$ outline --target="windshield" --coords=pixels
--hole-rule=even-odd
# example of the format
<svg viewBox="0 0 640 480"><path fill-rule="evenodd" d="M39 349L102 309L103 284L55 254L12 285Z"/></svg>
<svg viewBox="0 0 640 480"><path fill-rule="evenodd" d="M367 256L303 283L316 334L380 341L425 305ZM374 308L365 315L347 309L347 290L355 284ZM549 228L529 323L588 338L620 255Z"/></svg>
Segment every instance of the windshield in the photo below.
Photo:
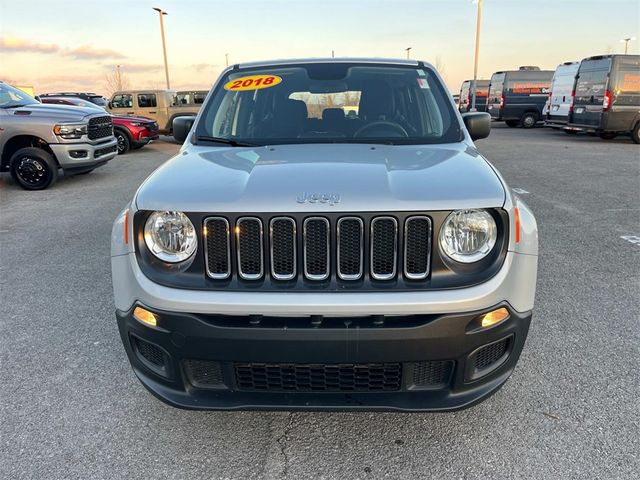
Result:
<svg viewBox="0 0 640 480"><path fill-rule="evenodd" d="M196 130L197 143L221 140L257 145L291 143L356 143L419 144L456 142L461 140L461 130L450 99L443 86L431 71L424 67L392 66L340 63L318 63L231 71L220 81L213 95L207 104Z"/></svg>
<svg viewBox="0 0 640 480"><path fill-rule="evenodd" d="M24 92L5 83L0 83L0 108L16 108L22 106L33 104L38 104L37 100Z"/></svg>

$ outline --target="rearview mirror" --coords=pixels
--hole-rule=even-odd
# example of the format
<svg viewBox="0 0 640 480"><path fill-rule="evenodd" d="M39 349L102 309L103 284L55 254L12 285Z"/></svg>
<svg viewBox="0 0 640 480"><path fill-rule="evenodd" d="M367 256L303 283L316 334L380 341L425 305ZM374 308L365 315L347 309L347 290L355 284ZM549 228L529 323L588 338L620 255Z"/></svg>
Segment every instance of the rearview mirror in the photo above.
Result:
<svg viewBox="0 0 640 480"><path fill-rule="evenodd" d="M483 112L471 112L462 114L463 121L472 140L475 140L485 138L489 136L491 129L491 118L490 114Z"/></svg>
<svg viewBox="0 0 640 480"><path fill-rule="evenodd" d="M184 143L194 123L196 116L181 116L173 119L172 126L174 139L180 143Z"/></svg>

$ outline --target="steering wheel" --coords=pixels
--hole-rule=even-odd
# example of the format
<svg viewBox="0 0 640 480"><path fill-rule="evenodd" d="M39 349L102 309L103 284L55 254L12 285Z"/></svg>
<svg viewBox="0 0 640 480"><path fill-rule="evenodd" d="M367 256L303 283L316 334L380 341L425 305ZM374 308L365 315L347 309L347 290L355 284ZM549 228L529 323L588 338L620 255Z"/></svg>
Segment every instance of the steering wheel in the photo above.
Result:
<svg viewBox="0 0 640 480"><path fill-rule="evenodd" d="M379 120L381 121L375 121L361 127L354 133L354 137L367 137L366 132L380 127L394 130L394 131L400 135L397 136L408 137L409 135L406 129L396 122Z"/></svg>

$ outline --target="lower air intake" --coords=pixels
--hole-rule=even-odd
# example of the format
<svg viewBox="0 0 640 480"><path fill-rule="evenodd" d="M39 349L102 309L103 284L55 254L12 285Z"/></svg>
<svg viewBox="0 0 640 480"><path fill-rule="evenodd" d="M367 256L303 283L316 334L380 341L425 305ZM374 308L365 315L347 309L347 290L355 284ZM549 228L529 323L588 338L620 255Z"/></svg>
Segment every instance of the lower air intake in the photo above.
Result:
<svg viewBox="0 0 640 480"><path fill-rule="evenodd" d="M506 338L502 340L488 345L478 351L475 357L475 364L476 370L482 370L489 367L503 358L507 351L510 338Z"/></svg>
<svg viewBox="0 0 640 480"><path fill-rule="evenodd" d="M219 362L203 360L188 359L184 361L184 369L188 380L194 387L201 388L219 388L224 386L221 366Z"/></svg>
<svg viewBox="0 0 640 480"><path fill-rule="evenodd" d="M453 361L426 361L417 363L414 365L413 376L413 384L415 388L431 388L444 386L449 381L453 367Z"/></svg>

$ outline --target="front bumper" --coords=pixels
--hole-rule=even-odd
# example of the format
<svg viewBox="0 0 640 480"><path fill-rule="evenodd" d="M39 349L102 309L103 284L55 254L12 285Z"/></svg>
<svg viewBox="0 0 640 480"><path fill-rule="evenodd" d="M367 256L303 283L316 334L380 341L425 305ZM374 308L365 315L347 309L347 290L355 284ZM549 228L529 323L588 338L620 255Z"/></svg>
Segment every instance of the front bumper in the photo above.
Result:
<svg viewBox="0 0 640 480"><path fill-rule="evenodd" d="M504 384L514 369L526 339L532 312L518 313L505 302L493 307L505 306L510 312L510 318L492 328L476 331L477 316L491 309L461 314L327 318L236 316L176 313L154 310L159 319L157 327L149 327L134 319L131 311L117 311L117 320L122 340L135 373L147 389L160 399L173 406L190 409L356 410L443 411L468 407L490 396ZM386 389L353 388L351 372L372 367L396 368L392 384ZM313 380L321 376L321 382L329 382L323 372L325 368L346 371L333 389L321 388ZM487 350L500 344L505 351L486 366ZM296 377L296 369L315 372L301 379ZM251 382L259 382L247 385L246 369L251 369ZM275 373L277 380L269 379L269 372ZM484 368L477 370L478 361Z"/></svg>
<svg viewBox="0 0 640 480"><path fill-rule="evenodd" d="M88 167L103 164L112 159L117 155L117 140L113 137L109 140L98 144L82 143L61 143L49 145L53 152L60 166L64 170L70 170L82 167Z"/></svg>

